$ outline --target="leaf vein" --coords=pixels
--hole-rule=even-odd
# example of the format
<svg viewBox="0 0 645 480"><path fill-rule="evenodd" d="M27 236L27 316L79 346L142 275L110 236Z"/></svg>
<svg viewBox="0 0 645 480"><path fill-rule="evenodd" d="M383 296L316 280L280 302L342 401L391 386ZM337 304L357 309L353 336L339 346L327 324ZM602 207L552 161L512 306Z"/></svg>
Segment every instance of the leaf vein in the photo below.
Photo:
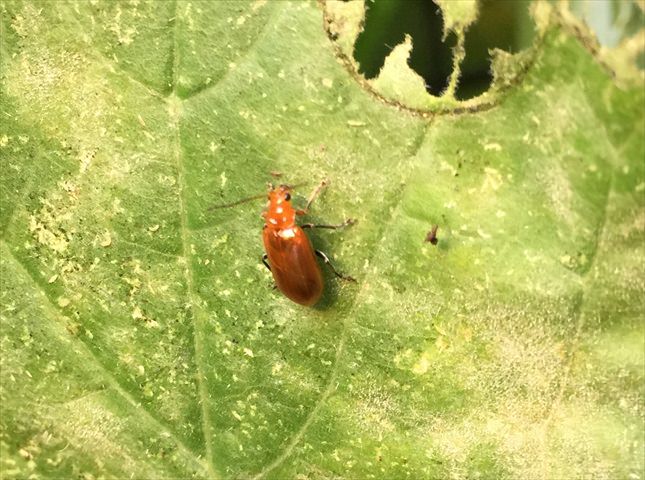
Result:
<svg viewBox="0 0 645 480"><path fill-rule="evenodd" d="M334 366L328 382L314 408L310 411L302 425L279 456L251 479L259 480L283 463L291 454L315 419L321 408L337 387L336 381L338 377L342 355L343 355L348 333L350 320L358 304L358 301L365 289L364 275L359 290L355 294L351 305L343 319L343 327L334 362ZM406 183L402 183L396 190L399 190L389 208L384 208L383 211L390 211L389 216L381 222L381 226L375 238L377 243L393 220L403 197L402 192L406 187ZM417 139L408 158L413 160L423 144L432 121L428 123ZM369 264L377 254L376 249L371 249L372 253L368 258ZM411 168L408 178L413 175L415 169Z"/></svg>
<svg viewBox="0 0 645 480"><path fill-rule="evenodd" d="M202 434L205 444L205 451L209 476L212 479L218 478L213 462L212 445L212 426L209 413L209 396L207 387L203 362L204 355L203 351L204 347L198 315L198 307L197 296L193 282L194 272L191 264L188 219L187 213L186 196L187 186L185 178L185 169L182 152L180 127L180 113L170 111L174 137L173 141L174 157L178 174L180 221L182 253L185 262L184 275L193 323L193 342L197 375L197 384L199 395L202 420ZM179 0L175 0L175 22L173 34L173 79L172 83L173 89L172 96L178 101L177 91L178 69L180 63L178 45L178 24L177 19Z"/></svg>
<svg viewBox="0 0 645 480"><path fill-rule="evenodd" d="M637 130L630 133L622 144L617 149L611 141L605 125L598 118L596 124L603 126L604 136L611 152L612 162L609 163L610 175L606 188L603 214L596 235L592 252L586 268L579 274L582 282L579 296L573 310L576 324L576 330L571 340L561 383L555 398L549 407L544 424L544 435L546 436L553 421L554 413L562 401L570 379L574 357L579 346L581 336L585 321L583 310L584 303L587 295L589 272L591 272L596 263L601 242L606 230L609 217L609 207L615 176L616 161ZM544 464L545 477L550 477L548 462Z"/></svg>
<svg viewBox="0 0 645 480"><path fill-rule="evenodd" d="M107 369L88 345L78 337L74 337L74 342L79 348L76 352L82 354L85 358L96 366L112 389L118 393L135 410L141 413L145 419L159 431L165 433L169 438L173 440L177 447L193 464L193 465L205 475L207 469L203 462L196 453L186 446L180 438L169 428L146 409L124 388L113 374ZM60 310L42 287L38 280L34 275L13 252L9 245L4 239L0 241L8 255L16 266L24 275L30 279L34 286L41 294L44 301L43 308L47 311L55 318L59 318L63 315ZM89 391L87 395L95 393Z"/></svg>
<svg viewBox="0 0 645 480"><path fill-rule="evenodd" d="M277 22L275 17L279 16L274 12L278 9L274 8L274 9L261 31L240 57L241 61L245 61L249 56L257 47L268 33L270 26L274 26ZM204 84L192 91L187 95L181 98L185 100L189 100L203 95L217 89L220 85L224 83L235 70L236 69L230 69L214 83L208 84Z"/></svg>

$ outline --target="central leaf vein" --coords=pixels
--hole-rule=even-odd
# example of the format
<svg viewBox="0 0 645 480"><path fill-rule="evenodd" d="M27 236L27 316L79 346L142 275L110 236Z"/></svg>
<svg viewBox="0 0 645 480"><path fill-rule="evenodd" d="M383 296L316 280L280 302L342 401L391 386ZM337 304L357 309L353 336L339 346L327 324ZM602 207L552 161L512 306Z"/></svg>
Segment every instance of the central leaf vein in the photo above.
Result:
<svg viewBox="0 0 645 480"><path fill-rule="evenodd" d="M181 147L181 138L180 125L182 100L177 96L177 87L180 60L179 56L178 19L179 0L176 0L174 22L172 60L173 69L172 76L172 94L168 97L169 115L173 133L173 152L177 170L179 190L181 241L181 255L185 264L183 269L186 285L189 307L193 320L193 336L195 360L197 371L197 384L200 401L202 421L202 434L204 438L206 460L208 468L209 477L213 479L218 477L213 464L212 447L212 426L209 413L209 395L205 377L204 358L204 342L202 337L203 325L200 308L193 281L193 272L190 253L190 235L187 216L185 171Z"/></svg>
<svg viewBox="0 0 645 480"><path fill-rule="evenodd" d="M346 343L350 320L359 304L359 300L365 291L366 284L364 276L361 280L361 286L354 296L352 303L343 318L343 328L335 356L334 365L327 384L316 403L305 419L303 423L280 455L256 475L252 479L259 480L283 463L287 459L304 436L309 427L314 421L318 413L328 399L334 392ZM389 216L382 221L375 239L375 244L383 237L384 233L390 226L397 212L403 198L402 194L407 182L403 182L398 188L391 205L382 211L389 211ZM429 128L432 123L428 123L416 140L408 157L412 161L424 143ZM377 249L371 248L372 253L366 260L370 265L377 254ZM409 168L408 179L412 176L415 168Z"/></svg>

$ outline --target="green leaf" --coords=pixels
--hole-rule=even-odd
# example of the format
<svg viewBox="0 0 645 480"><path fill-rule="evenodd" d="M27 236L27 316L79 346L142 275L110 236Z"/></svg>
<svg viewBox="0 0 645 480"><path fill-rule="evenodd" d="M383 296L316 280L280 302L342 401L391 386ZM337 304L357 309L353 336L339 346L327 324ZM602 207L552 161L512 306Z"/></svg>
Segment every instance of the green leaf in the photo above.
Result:
<svg viewBox="0 0 645 480"><path fill-rule="evenodd" d="M337 50L324 31L321 8L313 2L41 2L24 0L2 3L1 190L0 470L3 478L639 478L643 476L645 257L645 184L642 83L620 88L569 29L555 23L548 27L527 73L489 110L424 118L387 105L365 90L336 58ZM342 232L312 232L312 242L331 256L339 269L358 278L357 284L338 282L327 274L325 297L317 308L299 307L271 288L271 277L261 264L261 204L251 203L209 212L209 206L263 192L271 171L283 173L280 182L309 182L302 195L325 177L331 185L314 207L312 221L358 218L358 224ZM423 241L433 224L439 225L437 246Z"/></svg>

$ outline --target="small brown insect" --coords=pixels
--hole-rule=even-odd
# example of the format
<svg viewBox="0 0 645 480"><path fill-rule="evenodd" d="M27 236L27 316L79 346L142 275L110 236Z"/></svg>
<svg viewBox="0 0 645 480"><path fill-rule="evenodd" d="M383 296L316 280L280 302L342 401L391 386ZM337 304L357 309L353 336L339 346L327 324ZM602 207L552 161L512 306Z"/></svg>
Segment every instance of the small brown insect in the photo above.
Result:
<svg viewBox="0 0 645 480"><path fill-rule="evenodd" d="M316 228L337 229L353 225L357 221L349 218L339 225L317 224L309 223L298 225L295 217L307 214L312 203L328 182L323 181L311 194L304 209L296 209L292 203L291 191L295 186L283 184L276 187L269 185L267 210L262 214L265 221L262 234L265 252L261 260L271 272L277 287L283 294L296 303L307 306L313 305L319 301L323 292L323 278L316 256L326 263L339 279L356 282L351 276L341 274L334 268L329 259L322 251L314 249L304 230ZM232 207L248 201L264 197L263 193L226 204L211 206L209 210Z"/></svg>
<svg viewBox="0 0 645 480"><path fill-rule="evenodd" d="M437 245L438 241L437 233L438 227L438 225L433 225L433 226L426 236L425 241L430 243L433 245Z"/></svg>
<svg viewBox="0 0 645 480"><path fill-rule="evenodd" d="M264 264L271 272L279 290L294 302L307 306L315 305L321 297L323 290L323 278L315 256L322 259L332 270L335 275L344 280L355 281L352 277L341 274L334 268L329 259L323 252L313 249L309 239L304 232L304 228L318 228L337 229L356 223L352 218L339 225L296 224L296 216L306 214L311 204L327 182L323 181L312 193L304 210L295 209L291 202L291 185L281 185L276 188L271 186L268 193L268 206L264 214L263 241L266 252L263 257Z"/></svg>

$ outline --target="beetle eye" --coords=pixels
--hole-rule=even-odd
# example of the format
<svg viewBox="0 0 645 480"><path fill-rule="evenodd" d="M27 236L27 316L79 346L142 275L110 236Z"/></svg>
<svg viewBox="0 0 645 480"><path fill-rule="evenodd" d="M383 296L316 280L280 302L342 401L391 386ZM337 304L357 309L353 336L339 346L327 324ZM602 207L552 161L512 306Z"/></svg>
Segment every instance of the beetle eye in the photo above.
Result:
<svg viewBox="0 0 645 480"><path fill-rule="evenodd" d="M286 193L284 199L286 200L284 201L289 201L291 200L291 196L290 193Z"/></svg>

